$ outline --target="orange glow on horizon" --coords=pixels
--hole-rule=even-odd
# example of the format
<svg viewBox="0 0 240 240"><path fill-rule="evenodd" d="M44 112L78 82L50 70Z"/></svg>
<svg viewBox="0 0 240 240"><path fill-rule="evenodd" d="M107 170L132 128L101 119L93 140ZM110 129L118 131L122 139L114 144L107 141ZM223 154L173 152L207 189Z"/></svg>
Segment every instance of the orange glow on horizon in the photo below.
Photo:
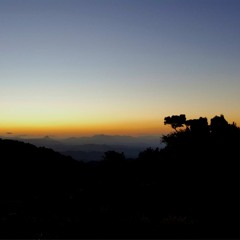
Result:
<svg viewBox="0 0 240 240"><path fill-rule="evenodd" d="M1 125L0 130L0 136L5 136L8 132L8 134L13 136L24 135L33 137L51 135L49 136L59 137L82 136L89 136L98 134L121 135L129 135L133 136L144 135L160 135L165 134L171 131L170 127L165 125L159 121L128 122L118 123L86 124L70 124L40 125L18 124L20 125Z"/></svg>
<svg viewBox="0 0 240 240"><path fill-rule="evenodd" d="M11 122L10 123L4 122L0 123L0 137L13 136L36 137L45 136L47 135L55 137L63 137L90 136L99 134L118 135L129 135L133 136L148 135L158 135L167 134L174 131L169 125L164 125L164 119L148 119L140 121L135 120L129 121L107 121L99 123L95 123L91 122L87 123L72 122L66 123L61 122L57 123L51 122L43 124L35 123L30 124L22 121L17 123ZM233 117L225 116L224 114L226 120L231 124L234 122L239 126L240 120ZM196 117L186 115L187 119ZM210 119L215 116L208 117L208 121L210 125Z"/></svg>

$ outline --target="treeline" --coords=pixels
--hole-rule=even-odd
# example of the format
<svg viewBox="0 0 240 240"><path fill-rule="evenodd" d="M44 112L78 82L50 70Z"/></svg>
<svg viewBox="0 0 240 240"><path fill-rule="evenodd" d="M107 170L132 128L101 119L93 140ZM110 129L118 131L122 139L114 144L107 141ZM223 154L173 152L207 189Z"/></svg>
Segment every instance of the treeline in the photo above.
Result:
<svg viewBox="0 0 240 240"><path fill-rule="evenodd" d="M162 150L149 148L139 154L138 158L134 160L129 160L125 158L124 154L111 151L105 153L102 161L87 163L78 162L46 148L38 148L32 145L10 140L0 140L0 180L1 184L0 223L3 229L0 234L5 237L44 238L155 238L170 238L239 237L238 228L240 223L239 216L239 168L240 130L235 123L229 124L223 116L216 116L208 122L206 118L193 119L187 120L184 114L165 118L165 124L170 124L175 132L163 136L162 140L167 146Z"/></svg>

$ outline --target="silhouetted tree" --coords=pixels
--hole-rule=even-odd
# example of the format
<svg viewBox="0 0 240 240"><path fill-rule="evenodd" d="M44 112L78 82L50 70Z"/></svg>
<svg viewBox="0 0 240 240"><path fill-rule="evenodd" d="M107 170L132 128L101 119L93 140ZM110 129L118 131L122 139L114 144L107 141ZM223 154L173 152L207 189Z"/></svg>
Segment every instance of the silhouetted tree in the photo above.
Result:
<svg viewBox="0 0 240 240"><path fill-rule="evenodd" d="M159 154L160 154L159 148L154 149L150 147L145 150L139 153L139 154L138 158L141 159L157 159L159 158Z"/></svg>
<svg viewBox="0 0 240 240"><path fill-rule="evenodd" d="M174 115L170 117L170 116L164 118L164 124L167 125L165 124L170 124L172 128L176 131L177 131L177 128L182 127L183 127L183 123L184 125L186 121L186 117L185 114L180 114L182 115L177 116L179 115Z"/></svg>
<svg viewBox="0 0 240 240"><path fill-rule="evenodd" d="M226 131L229 125L227 121L225 120L224 115L219 115L221 116L215 116L215 117L211 119L211 124L210 126L212 134L218 134L222 132L222 133Z"/></svg>
<svg viewBox="0 0 240 240"><path fill-rule="evenodd" d="M193 119L187 120L185 124L190 127L190 130L195 133L199 133L200 134L202 132L208 132L208 123L207 118L200 117L199 119Z"/></svg>

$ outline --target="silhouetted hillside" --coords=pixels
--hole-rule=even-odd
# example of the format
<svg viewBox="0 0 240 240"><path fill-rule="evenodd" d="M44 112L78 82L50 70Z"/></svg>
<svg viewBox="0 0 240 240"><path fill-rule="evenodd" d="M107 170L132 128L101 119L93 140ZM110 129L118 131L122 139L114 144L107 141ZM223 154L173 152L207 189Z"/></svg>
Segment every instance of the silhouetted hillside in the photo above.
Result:
<svg viewBox="0 0 240 240"><path fill-rule="evenodd" d="M1 234L7 232L6 236L16 233L14 236L18 237L17 233L27 233L26 237L32 237L41 232L47 226L48 222L56 223L62 219L59 215L63 214L66 209L65 205L80 180L81 170L81 163L73 160L69 157L62 156L61 154L57 153L50 149L42 148L38 148L33 145L11 140L0 140L0 157L1 155L0 166L1 196L1 217L0 222L2 227Z"/></svg>
<svg viewBox="0 0 240 240"><path fill-rule="evenodd" d="M166 117L165 123L173 126L174 132L163 137L166 147L162 149L148 148L140 153L136 160L128 161L123 152L106 151L101 161L86 163L76 161L46 148L38 148L30 144L8 140L0 140L1 163L0 161L1 179L0 223L3 230L0 234L5 237L44 238L209 238L239 238L240 212L239 204L240 198L238 193L239 183L239 167L240 129L234 124L229 124L222 115L214 117L209 125L206 118L186 120L185 115Z"/></svg>

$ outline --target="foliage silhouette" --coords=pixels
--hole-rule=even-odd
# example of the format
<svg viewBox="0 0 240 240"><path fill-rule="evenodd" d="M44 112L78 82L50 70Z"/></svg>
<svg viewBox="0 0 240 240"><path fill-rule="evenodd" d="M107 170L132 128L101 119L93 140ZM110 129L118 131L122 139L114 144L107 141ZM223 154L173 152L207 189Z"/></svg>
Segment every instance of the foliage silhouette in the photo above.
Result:
<svg viewBox="0 0 240 240"><path fill-rule="evenodd" d="M201 213L199 213L199 220L206 224L207 223L221 224L225 226L233 226L238 223L239 225L239 220L235 214L239 215L239 206L236 202L240 199L235 195L239 180L239 175L237 172L239 161L239 155L238 150L240 146L240 131L236 124L229 124L225 119L223 115L212 118L210 126L207 125L207 118L202 118L186 121L186 125L190 125L190 128L164 136L163 139L167 146L163 151L173 161L181 161L180 171L191 180L195 190L197 189L198 193L197 201L201 204ZM209 217L207 219L203 218L204 214ZM184 171L185 167L189 172Z"/></svg>
<svg viewBox="0 0 240 240"><path fill-rule="evenodd" d="M178 127L183 127L184 123L185 125L186 120L186 116L183 114L179 115L178 117L178 115L174 115L170 117L170 116L164 118L164 124L167 125L165 124L170 124L172 128L173 128L176 132Z"/></svg>

